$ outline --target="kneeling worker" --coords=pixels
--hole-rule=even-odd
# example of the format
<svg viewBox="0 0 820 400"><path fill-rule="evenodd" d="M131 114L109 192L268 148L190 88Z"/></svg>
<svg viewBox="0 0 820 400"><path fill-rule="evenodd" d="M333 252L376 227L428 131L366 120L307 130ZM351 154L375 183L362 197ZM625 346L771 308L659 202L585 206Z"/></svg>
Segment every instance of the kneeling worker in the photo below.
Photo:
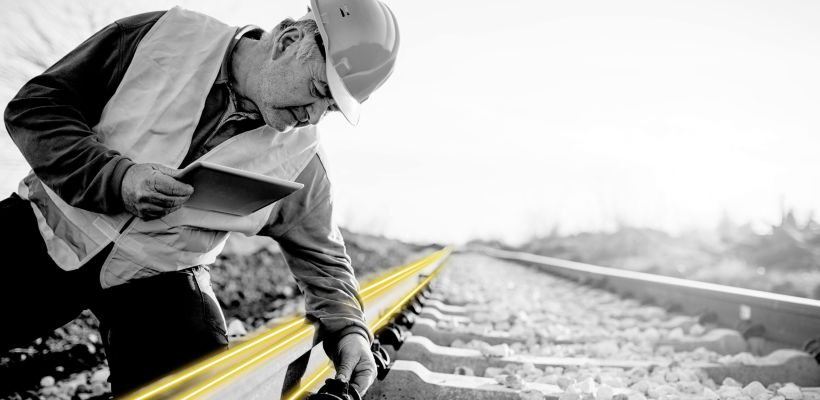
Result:
<svg viewBox="0 0 820 400"><path fill-rule="evenodd" d="M227 347L225 321L210 284L208 264L214 262L230 232L273 237L279 243L289 267L305 295L308 318L315 322L341 378L363 391L375 380L375 366L369 347L371 335L364 320L357 281L338 228L333 223L330 185L320 156L316 125L328 111L339 111L352 123L357 123L360 104L391 75L399 43L398 29L392 12L378 0L311 0L311 12L299 20L285 19L269 32L253 26L234 28L205 15L178 8L124 18L104 28L23 87L6 109L5 120L9 133L33 169L20 183L18 193L0 202L0 248L5 255L0 300L3 317L17 328L0 330L0 350L23 346L91 309L98 318L112 374L110 379L115 395L129 392L206 354ZM238 216L184 207L194 188L178 180L178 171L197 159L305 184L303 189L248 216Z"/></svg>

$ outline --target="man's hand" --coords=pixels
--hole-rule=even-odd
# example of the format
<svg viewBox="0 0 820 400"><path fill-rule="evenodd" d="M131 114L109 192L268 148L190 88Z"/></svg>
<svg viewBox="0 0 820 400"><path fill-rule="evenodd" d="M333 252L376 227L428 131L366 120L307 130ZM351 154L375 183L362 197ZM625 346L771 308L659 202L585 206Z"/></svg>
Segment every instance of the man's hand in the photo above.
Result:
<svg viewBox="0 0 820 400"><path fill-rule="evenodd" d="M180 171L162 165L145 163L147 164L136 164L128 168L123 178L121 190L124 206L127 211L136 216L146 220L160 218L180 208L193 192L193 187L175 179Z"/></svg>
<svg viewBox="0 0 820 400"><path fill-rule="evenodd" d="M365 392L376 379L377 369L368 341L360 334L356 333L348 333L340 339L336 347L336 354L331 356L335 365L337 373L335 378L345 381L350 382L362 396Z"/></svg>

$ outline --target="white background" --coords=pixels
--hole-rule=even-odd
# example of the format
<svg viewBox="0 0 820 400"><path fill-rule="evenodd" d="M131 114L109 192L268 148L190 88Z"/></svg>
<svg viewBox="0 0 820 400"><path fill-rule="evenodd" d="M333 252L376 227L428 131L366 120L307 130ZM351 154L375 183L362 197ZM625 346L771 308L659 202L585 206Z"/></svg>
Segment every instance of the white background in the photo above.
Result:
<svg viewBox="0 0 820 400"><path fill-rule="evenodd" d="M563 233L607 229L623 223L675 231L713 227L724 213L739 222L776 223L783 207L795 207L803 220L820 204L820 15L820 1L465 1L392 1L388 3L399 18L402 44L397 68L391 80L365 104L359 127L347 127L340 116L329 116L320 126L331 163L339 222L353 229L419 241L461 242L474 237L498 238L515 242L558 226ZM0 52L0 100L4 106L26 79L43 70L18 54L35 54L52 62L111 20L137 12L167 8L175 2L149 1L138 5L89 0L85 2L51 1L3 2ZM307 3L271 0L238 2L188 1L180 5L205 12L234 25L256 24L269 29L285 16L300 17ZM5 134L0 139L0 196L5 197L29 168Z"/></svg>

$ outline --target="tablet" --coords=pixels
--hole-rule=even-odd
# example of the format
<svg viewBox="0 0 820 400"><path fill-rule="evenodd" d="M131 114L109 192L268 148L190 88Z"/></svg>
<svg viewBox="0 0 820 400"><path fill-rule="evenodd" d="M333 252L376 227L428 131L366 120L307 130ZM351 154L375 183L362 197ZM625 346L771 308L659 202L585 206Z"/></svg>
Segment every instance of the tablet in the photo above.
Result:
<svg viewBox="0 0 820 400"><path fill-rule="evenodd" d="M195 161L181 171L178 180L194 186L194 192L184 205L188 207L220 212L240 216L246 216L302 188L302 184L277 178L201 161Z"/></svg>

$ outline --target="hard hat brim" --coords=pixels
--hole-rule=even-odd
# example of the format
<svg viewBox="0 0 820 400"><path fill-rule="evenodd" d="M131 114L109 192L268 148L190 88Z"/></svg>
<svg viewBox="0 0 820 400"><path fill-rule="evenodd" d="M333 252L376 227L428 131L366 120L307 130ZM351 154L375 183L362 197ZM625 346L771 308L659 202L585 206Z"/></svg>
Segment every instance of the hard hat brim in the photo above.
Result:
<svg viewBox="0 0 820 400"><path fill-rule="evenodd" d="M326 73L331 94L337 107L351 125L357 125L360 117L360 107L361 105L357 99L351 95L334 65L329 46L330 40L321 17L318 4L316 0L310 0L311 10L309 13L317 23L317 27L324 42L326 62Z"/></svg>
<svg viewBox="0 0 820 400"><path fill-rule="evenodd" d="M332 96L338 108L350 124L357 125L359 121L361 104L349 93L342 79L333 65L328 53L326 52L327 56L326 67L327 82Z"/></svg>

